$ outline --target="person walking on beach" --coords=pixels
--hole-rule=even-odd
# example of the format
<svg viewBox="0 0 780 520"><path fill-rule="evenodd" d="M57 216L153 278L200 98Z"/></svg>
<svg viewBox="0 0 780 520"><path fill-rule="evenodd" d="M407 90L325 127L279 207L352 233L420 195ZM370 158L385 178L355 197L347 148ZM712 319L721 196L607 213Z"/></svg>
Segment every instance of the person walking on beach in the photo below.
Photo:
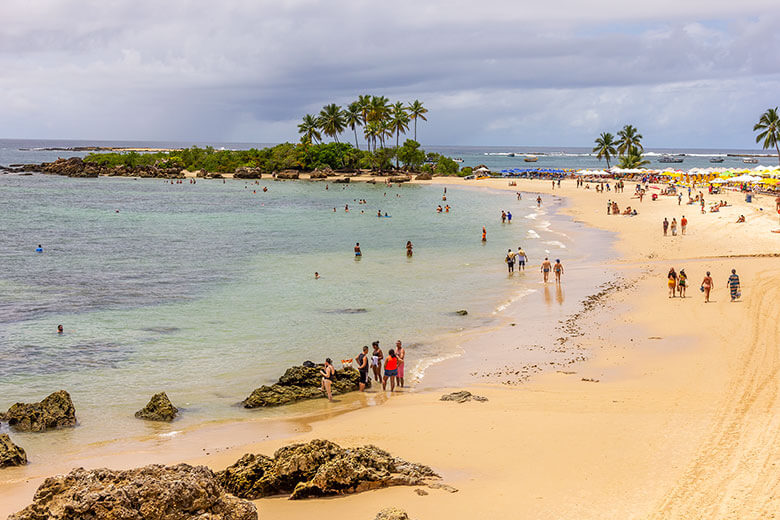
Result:
<svg viewBox="0 0 780 520"><path fill-rule="evenodd" d="M669 271L668 276L667 274L669 293L669 298L674 298L676 295L677 278L677 274L672 266Z"/></svg>
<svg viewBox="0 0 780 520"><path fill-rule="evenodd" d="M707 271L701 285L701 288L704 293L705 297L705 303L708 303L710 300L710 292L714 285L712 280L710 271Z"/></svg>
<svg viewBox="0 0 780 520"><path fill-rule="evenodd" d="M537 207L541 207L542 199L540 195L538 195L536 200L537 202Z"/></svg>
<svg viewBox="0 0 780 520"><path fill-rule="evenodd" d="M381 378L381 363L384 356L379 346L379 341L374 341L372 344L373 349L372 353L371 362L372 369L375 381L379 382Z"/></svg>
<svg viewBox="0 0 780 520"><path fill-rule="evenodd" d="M398 359L394 350L390 349L388 353L388 357L385 361L384 368L384 375L382 381L382 386L383 390L386 390L386 385L389 378L391 391L392 393L394 391L396 380L398 373Z"/></svg>
<svg viewBox="0 0 780 520"><path fill-rule="evenodd" d="M550 263L548 258L546 257L544 261L541 265L541 272L543 273L543 277L544 283L548 282L549 273L551 269L551 263Z"/></svg>
<svg viewBox="0 0 780 520"><path fill-rule="evenodd" d="M663 225L663 232L664 236L668 236L667 235L669 224L667 218L664 218Z"/></svg>
<svg viewBox="0 0 780 520"><path fill-rule="evenodd" d="M397 340L396 345L395 353L398 358L398 379L399 387L404 387L404 376L405 354L405 349L403 348L401 340Z"/></svg>
<svg viewBox="0 0 780 520"><path fill-rule="evenodd" d="M335 373L335 369L332 365L332 362L330 358L326 358L325 363L323 369L320 370L320 374L322 375L322 383L321 388L326 394L329 401L333 402L332 395L332 379Z"/></svg>
<svg viewBox="0 0 780 520"><path fill-rule="evenodd" d="M413 255L413 246L411 242L412 241L407 241L406 248L406 253L407 257L412 257Z"/></svg>
<svg viewBox="0 0 780 520"><path fill-rule="evenodd" d="M563 267L560 261L560 259L556 259L553 269L555 276L555 280L557 284L561 284L561 276L563 272Z"/></svg>
<svg viewBox="0 0 780 520"><path fill-rule="evenodd" d="M611 214L612 202L613 201L609 200L607 206L607 215L609 215Z"/></svg>
<svg viewBox="0 0 780 520"><path fill-rule="evenodd" d="M672 236L676 236L677 234L677 223L676 218L673 218L672 222L671 223L671 232Z"/></svg>
<svg viewBox="0 0 780 520"><path fill-rule="evenodd" d="M728 279L728 284L730 291L731 301L733 302L737 299L741 297L740 286L740 281L735 269L731 269L731 274Z"/></svg>
<svg viewBox="0 0 780 520"><path fill-rule="evenodd" d="M688 222L687 218L683 215L680 222L681 230L681 235L685 235Z"/></svg>
<svg viewBox="0 0 780 520"><path fill-rule="evenodd" d="M517 260L518 268L518 270L525 270L525 265L527 261L527 256L525 252L522 248L523 247L518 247L518 250L515 256Z"/></svg>
<svg viewBox="0 0 780 520"><path fill-rule="evenodd" d="M678 206L680 206L681 205L682 193L680 192L677 197L678 199Z"/></svg>
<svg viewBox="0 0 780 520"><path fill-rule="evenodd" d="M677 287L679 294L680 298L686 298L687 279L687 275L683 269L681 269L678 275L678 280Z"/></svg>
<svg viewBox="0 0 780 520"><path fill-rule="evenodd" d="M357 366L359 373L359 391L364 392L368 381L368 346L364 346L361 353L356 358L357 362Z"/></svg>
<svg viewBox="0 0 780 520"><path fill-rule="evenodd" d="M515 256L514 252L510 249L509 249L507 254L505 258L505 262L507 265L508 269L508 273L511 274L514 272Z"/></svg>

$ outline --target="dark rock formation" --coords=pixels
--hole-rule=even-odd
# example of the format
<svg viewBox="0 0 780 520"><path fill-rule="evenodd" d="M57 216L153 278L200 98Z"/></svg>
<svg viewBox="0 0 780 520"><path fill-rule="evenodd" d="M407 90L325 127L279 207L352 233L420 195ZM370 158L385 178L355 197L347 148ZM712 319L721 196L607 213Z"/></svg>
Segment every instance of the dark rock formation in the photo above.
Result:
<svg viewBox="0 0 780 520"><path fill-rule="evenodd" d="M299 179L299 172L295 170L283 170L285 171L278 172L275 177L277 179L281 179L285 180L290 179Z"/></svg>
<svg viewBox="0 0 780 520"><path fill-rule="evenodd" d="M416 175L415 180L421 181L422 180L432 180L432 176L429 172L426 172Z"/></svg>
<svg viewBox="0 0 780 520"><path fill-rule="evenodd" d="M262 171L260 168L246 167L240 167L235 170L234 174L234 178L243 179L258 179L262 178Z"/></svg>
<svg viewBox="0 0 780 520"><path fill-rule="evenodd" d="M251 408L277 406L308 399L324 397L325 395L321 390L321 383L320 366L311 367L301 366L296 366L288 369L275 385L263 386L254 390L241 404L246 408ZM342 394L357 390L359 381L359 373L355 368L348 367L335 371L332 383L332 394Z"/></svg>
<svg viewBox="0 0 780 520"><path fill-rule="evenodd" d="M324 179L328 178L328 173L322 170L316 169L309 174L310 179Z"/></svg>
<svg viewBox="0 0 780 520"><path fill-rule="evenodd" d="M178 412L177 408L173 406L165 392L161 392L154 395L145 407L134 414L136 418L148 420L169 422L174 419Z"/></svg>
<svg viewBox="0 0 780 520"><path fill-rule="evenodd" d="M409 182L411 179L411 177L407 175L404 175L400 176L394 176L389 178L388 181L392 183L398 183Z"/></svg>
<svg viewBox="0 0 780 520"><path fill-rule="evenodd" d="M464 316L468 315L468 311L464 309L456 311L455 310L455 314L460 316Z"/></svg>
<svg viewBox="0 0 780 520"><path fill-rule="evenodd" d="M8 410L0 419L7 422L11 428L20 431L29 431L38 432L53 429L76 426L75 408L67 391L61 390L46 397L43 401L36 403L17 403L11 406Z"/></svg>
<svg viewBox="0 0 780 520"><path fill-rule="evenodd" d="M12 466L18 466L27 464L27 459L25 451L20 447L14 444L7 434L0 434L0 468Z"/></svg>
<svg viewBox="0 0 780 520"><path fill-rule="evenodd" d="M376 515L375 520L410 520L408 514L404 511L400 509L393 507L389 507L382 510Z"/></svg>
<svg viewBox="0 0 780 520"><path fill-rule="evenodd" d="M239 497L253 499L271 495L290 494L290 499L300 499L312 497L354 493L396 485L427 485L429 481L440 478L431 468L399 459L372 445L349 449L345 449L327 440L314 440L305 444L296 444L278 449L273 458L260 455L246 454L234 464L216 475L227 491Z"/></svg>
<svg viewBox="0 0 780 520"><path fill-rule="evenodd" d="M489 400L486 397L475 395L467 391L459 391L455 392L441 396L440 401L454 401L459 403L463 403L468 401L472 401L485 402Z"/></svg>
<svg viewBox="0 0 780 520"><path fill-rule="evenodd" d="M332 181L334 183L350 183L350 177L345 177L341 178L337 178Z"/></svg>
<svg viewBox="0 0 780 520"><path fill-rule="evenodd" d="M258 520L257 510L251 502L237 498L224 492L211 470L203 466L192 466L181 464L171 467L152 465L125 471L102 469L90 470L76 469L67 474L46 479L34 495L33 503L21 511L10 516L9 520L246 520Z"/></svg>

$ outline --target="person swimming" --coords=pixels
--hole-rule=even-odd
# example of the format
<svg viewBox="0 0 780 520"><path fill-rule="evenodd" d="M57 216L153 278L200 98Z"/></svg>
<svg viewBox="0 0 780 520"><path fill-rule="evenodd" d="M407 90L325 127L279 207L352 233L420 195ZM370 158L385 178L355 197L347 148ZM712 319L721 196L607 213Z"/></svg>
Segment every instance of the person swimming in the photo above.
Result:
<svg viewBox="0 0 780 520"><path fill-rule="evenodd" d="M63 334L64 330L62 323L57 326L57 330L58 334Z"/></svg>
<svg viewBox="0 0 780 520"><path fill-rule="evenodd" d="M40 253L44 252L43 251L42 245L40 243L34 252Z"/></svg>

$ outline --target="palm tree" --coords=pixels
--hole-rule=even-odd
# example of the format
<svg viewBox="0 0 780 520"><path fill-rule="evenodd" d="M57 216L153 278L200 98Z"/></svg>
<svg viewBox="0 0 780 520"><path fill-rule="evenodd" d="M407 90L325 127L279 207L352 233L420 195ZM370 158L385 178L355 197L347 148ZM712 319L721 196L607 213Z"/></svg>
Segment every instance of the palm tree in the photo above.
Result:
<svg viewBox="0 0 780 520"><path fill-rule="evenodd" d="M418 118L427 121L427 118L423 115L428 112L428 111L418 99L409 104L408 108L410 117L414 122L414 140L417 141L416 130L417 120Z"/></svg>
<svg viewBox="0 0 780 520"><path fill-rule="evenodd" d="M407 133L409 126L410 118L402 102L397 102L392 106L390 122L392 128L396 135L396 169L399 165L397 154L397 151L399 147L399 139L400 133Z"/></svg>
<svg viewBox="0 0 780 520"><path fill-rule="evenodd" d="M364 130L368 122L368 115L370 110L371 100L371 95L359 95L356 102L359 107L362 119L362 123ZM371 149L370 142L367 142L367 147L369 150Z"/></svg>
<svg viewBox="0 0 780 520"><path fill-rule="evenodd" d="M319 121L313 116L308 114L303 117L303 121L298 126L298 132L302 134L302 138L309 142L313 142L317 140L321 140L321 135L319 131Z"/></svg>
<svg viewBox="0 0 780 520"><path fill-rule="evenodd" d="M615 144L617 144L614 140L614 136L608 132L602 132L600 136L595 139L595 146L592 151L597 153L597 158L600 160L605 157L608 169L610 168L610 158L615 156L616 154Z"/></svg>
<svg viewBox="0 0 780 520"><path fill-rule="evenodd" d="M633 146L626 150L625 155L621 156L619 166L620 168L631 169L639 168L648 164L650 164L650 161L644 159L639 148Z"/></svg>
<svg viewBox="0 0 780 520"><path fill-rule="evenodd" d="M338 105L334 104L330 104L325 106L324 106L319 115L319 126L324 134L333 138L337 144L338 142L338 136L345 128L345 124L344 113Z"/></svg>
<svg viewBox="0 0 780 520"><path fill-rule="evenodd" d="M369 151L371 151L371 143L375 144L373 147L373 152L377 151L376 150L376 141L381 131L379 123L376 121L369 121L364 127L364 135L369 145Z"/></svg>
<svg viewBox="0 0 780 520"><path fill-rule="evenodd" d="M392 120L387 116L377 122L379 126L380 132L379 138L380 138L381 147L385 149L385 138L389 138L393 136L394 130Z"/></svg>
<svg viewBox="0 0 780 520"><path fill-rule="evenodd" d="M643 148L640 142L643 136L639 134L636 128L631 125L625 125L618 133L618 154L623 155L633 147L636 147L639 151L643 151Z"/></svg>
<svg viewBox="0 0 780 520"><path fill-rule="evenodd" d="M345 123L349 128L353 130L355 138L355 147L359 149L356 127L362 125L362 119L361 108L358 101L356 101L349 104L347 108L344 112L344 117Z"/></svg>
<svg viewBox="0 0 780 520"><path fill-rule="evenodd" d="M778 154L778 160L780 163L780 118L777 107L767 110L760 118L759 122L754 125L753 131L761 131L756 138L756 143L763 141L762 144L763 149L768 149L774 146Z"/></svg>

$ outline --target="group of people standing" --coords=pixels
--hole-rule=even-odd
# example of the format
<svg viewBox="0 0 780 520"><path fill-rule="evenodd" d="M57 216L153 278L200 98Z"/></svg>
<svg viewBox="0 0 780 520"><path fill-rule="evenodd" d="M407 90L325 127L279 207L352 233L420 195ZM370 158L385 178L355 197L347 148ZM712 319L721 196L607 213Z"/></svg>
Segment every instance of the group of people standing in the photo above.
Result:
<svg viewBox="0 0 780 520"><path fill-rule="evenodd" d="M369 346L364 346L356 358L357 366L359 373L359 388L361 392L365 391L369 381L369 369L372 373L374 381L382 383L382 389L386 391L387 383L390 382L390 391L394 393L396 385L402 389L405 384L404 372L405 358L405 351L401 341L397 340L395 349L390 349L386 358L379 345L379 340L372 343L373 351L369 354ZM322 378L321 389L326 395L329 401L333 401L332 394L332 383L336 370L332 363L331 358L326 358L324 365L320 371Z"/></svg>
<svg viewBox="0 0 780 520"><path fill-rule="evenodd" d="M672 218L671 224L665 216L662 224L663 230L663 235L667 237L670 231L672 236L677 236L678 224L676 218ZM679 223L680 230L682 235L686 235L687 226L688 222L687 218L683 215Z"/></svg>
<svg viewBox="0 0 780 520"><path fill-rule="evenodd" d="M509 249L505 258L509 274L514 272L515 263L517 262L518 270L525 270L525 265L528 259L527 255L520 245L516 253L511 249Z"/></svg>
<svg viewBox="0 0 780 520"><path fill-rule="evenodd" d="M686 292L688 276L682 268L678 274L672 266L669 271L667 277L669 293L669 298L673 298L678 295L681 299L686 297ZM727 283L730 293L731 301L735 301L741 297L741 288L739 276L736 274L736 270L732 269L729 277ZM711 291L714 287L714 283L710 271L706 271L706 274L701 283L700 290L704 293L705 303L710 302L710 297Z"/></svg>

